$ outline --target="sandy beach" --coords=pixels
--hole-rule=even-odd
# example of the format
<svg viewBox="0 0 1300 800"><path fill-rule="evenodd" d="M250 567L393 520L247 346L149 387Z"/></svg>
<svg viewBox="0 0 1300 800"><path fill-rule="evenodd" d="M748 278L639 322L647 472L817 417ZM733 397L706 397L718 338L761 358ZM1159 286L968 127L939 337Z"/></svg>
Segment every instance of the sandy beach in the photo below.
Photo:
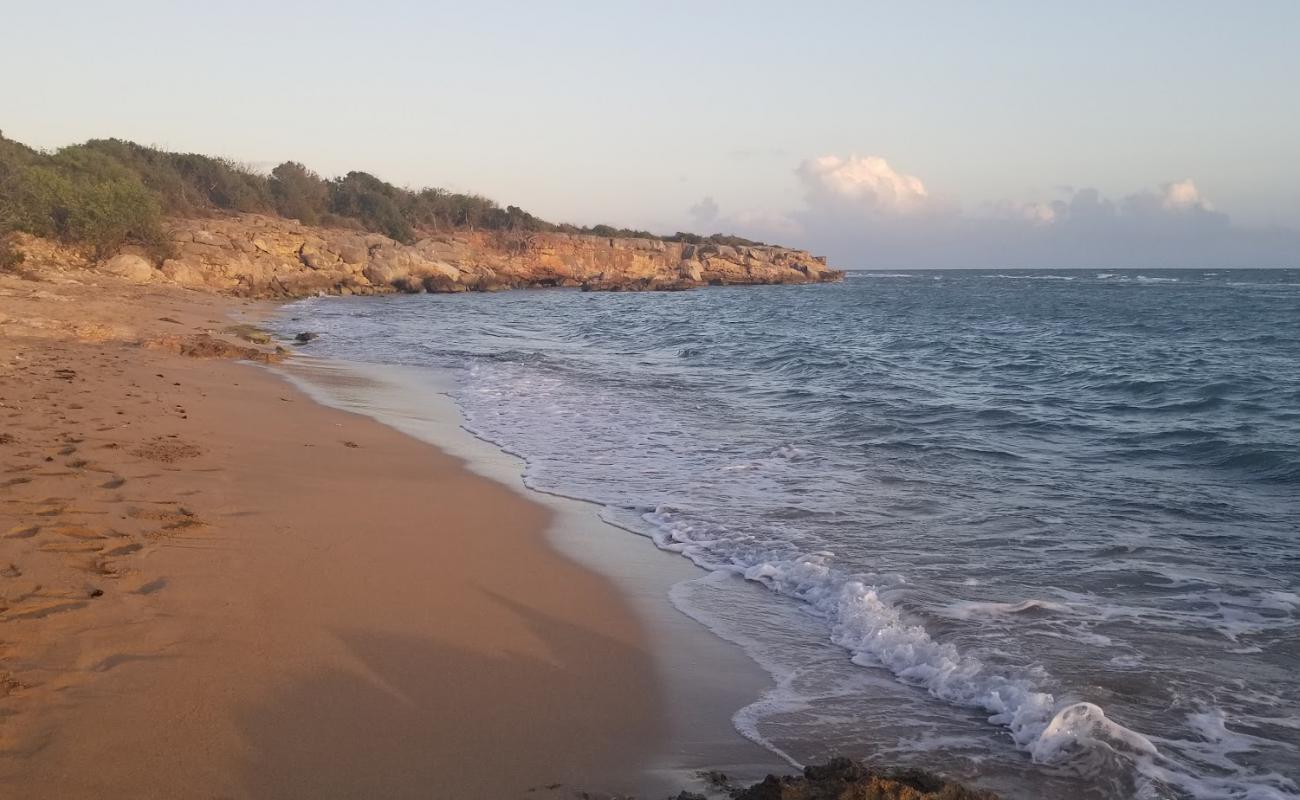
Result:
<svg viewBox="0 0 1300 800"><path fill-rule="evenodd" d="M12 797L499 797L624 789L665 733L658 686L640 623L609 582L557 554L542 536L549 512L430 447L369 419L316 405L273 372L209 354L257 355L226 329L237 300L112 282L39 284L7 278L0 281L0 471L0 736L0 786Z"/></svg>

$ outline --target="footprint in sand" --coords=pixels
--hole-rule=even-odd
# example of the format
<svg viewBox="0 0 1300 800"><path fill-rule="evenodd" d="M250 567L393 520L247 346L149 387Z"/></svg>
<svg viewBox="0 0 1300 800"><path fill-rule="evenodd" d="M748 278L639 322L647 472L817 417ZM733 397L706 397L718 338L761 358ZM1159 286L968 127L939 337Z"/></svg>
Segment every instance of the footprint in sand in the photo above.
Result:
<svg viewBox="0 0 1300 800"><path fill-rule="evenodd" d="M168 585L168 580L162 577L158 577L144 582L138 582L142 579L137 578L128 580L136 580L135 586L128 582L126 586L126 591L139 595L150 595L160 591Z"/></svg>
<svg viewBox="0 0 1300 800"><path fill-rule="evenodd" d="M109 538L106 534L98 532L93 529L83 525L75 523L63 523L49 528L50 532L69 537L83 540L100 539Z"/></svg>
<svg viewBox="0 0 1300 800"><path fill-rule="evenodd" d="M133 554L140 551L144 547L140 544L135 542L130 542L102 552L105 557L120 557Z"/></svg>
<svg viewBox="0 0 1300 800"><path fill-rule="evenodd" d="M39 619L55 614L82 608L88 604L84 601L68 600L55 600L35 603L12 608L0 615L0 619L8 620Z"/></svg>
<svg viewBox="0 0 1300 800"><path fill-rule="evenodd" d="M119 576L119 571L115 565L107 558L100 557L93 558L84 564L81 568L85 571L98 576L111 578ZM92 594L92 596L100 596L98 595Z"/></svg>
<svg viewBox="0 0 1300 800"><path fill-rule="evenodd" d="M91 540L76 540L63 542L48 542L39 547L40 551L54 553L89 553L98 552L103 549L104 544Z"/></svg>
<svg viewBox="0 0 1300 800"><path fill-rule="evenodd" d="M19 524L11 528L4 534L4 538L9 539L27 539L35 536L41 529L41 525L23 525Z"/></svg>
<svg viewBox="0 0 1300 800"><path fill-rule="evenodd" d="M191 510L183 506L176 506L175 509L149 509L135 508L128 510L127 514L130 518L162 522L161 527L150 535L156 537L162 537L178 535L188 529L206 526L206 522L201 519Z"/></svg>
<svg viewBox="0 0 1300 800"><path fill-rule="evenodd" d="M157 437L136 448L131 454L144 458L165 463L173 463L180 460L199 456L203 451L197 446L180 440L167 437Z"/></svg>

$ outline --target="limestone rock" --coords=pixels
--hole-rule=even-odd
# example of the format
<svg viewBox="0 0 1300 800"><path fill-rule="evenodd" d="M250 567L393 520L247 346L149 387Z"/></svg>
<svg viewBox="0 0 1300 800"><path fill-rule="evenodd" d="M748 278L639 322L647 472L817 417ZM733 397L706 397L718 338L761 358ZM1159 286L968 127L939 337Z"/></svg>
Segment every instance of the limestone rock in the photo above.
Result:
<svg viewBox="0 0 1300 800"><path fill-rule="evenodd" d="M100 270L106 273L117 276L134 283L148 283L154 278L156 271L149 261L139 255L123 253L113 257L100 265Z"/></svg>
<svg viewBox="0 0 1300 800"><path fill-rule="evenodd" d="M834 758L823 765L811 765L805 768L803 775L780 777L769 775L764 781L732 794L739 800L996 800L998 795L988 791L969 788L920 770L876 770L845 758Z"/></svg>
<svg viewBox="0 0 1300 800"><path fill-rule="evenodd" d="M693 244L637 238L615 238L568 233L463 231L432 233L409 246L382 235L350 229L306 226L294 221L254 213L168 221L176 256L148 274L134 260L98 265L105 272L119 270L140 280L164 278L183 287L253 296L289 297L319 294L370 294L395 291L424 292L490 291L531 287L577 287L600 291L663 291L711 285L820 282L840 279L844 273L828 268L823 260L803 251L771 246L735 247L708 242ZM72 266L70 258L33 258L34 246L26 246L27 263L48 270L47 261Z"/></svg>
<svg viewBox="0 0 1300 800"><path fill-rule="evenodd" d="M691 260L682 260L679 264L678 269L678 273L680 277L694 282L698 284L703 280L703 266L699 261Z"/></svg>
<svg viewBox="0 0 1300 800"><path fill-rule="evenodd" d="M303 264L314 270L327 270L338 266L343 262L338 254L331 252L323 247L323 243L308 242L303 244L299 251L299 256Z"/></svg>
<svg viewBox="0 0 1300 800"><path fill-rule="evenodd" d="M193 243L206 246L222 248L229 248L232 246L229 238L218 233L204 229L193 230L192 239Z"/></svg>
<svg viewBox="0 0 1300 800"><path fill-rule="evenodd" d="M186 260L180 259L169 259L163 262L161 270L164 276L180 286L191 288L201 288L207 285L207 278L202 270Z"/></svg>

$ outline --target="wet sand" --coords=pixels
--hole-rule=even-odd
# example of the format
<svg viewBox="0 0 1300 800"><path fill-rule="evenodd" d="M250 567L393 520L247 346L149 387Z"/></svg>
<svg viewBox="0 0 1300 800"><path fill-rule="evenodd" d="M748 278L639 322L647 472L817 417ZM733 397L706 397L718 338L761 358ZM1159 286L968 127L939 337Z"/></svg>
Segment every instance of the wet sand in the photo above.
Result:
<svg viewBox="0 0 1300 800"><path fill-rule="evenodd" d="M766 774L788 772L792 766L739 733L731 717L774 687L772 679L740 646L724 640L677 608L670 598L675 590L691 582L717 579L678 555L655 548L651 540L604 522L599 505L530 489L524 483L525 462L468 432L459 410L448 394L454 389L454 377L430 368L348 362L314 357L310 346L274 369L288 376L319 403L368 416L454 456L473 471L544 505L551 515L547 538L564 556L612 580L645 629L661 687L660 711L667 721L668 735L657 752L647 752L636 796L649 798L675 796L684 788L702 793L709 788L702 771L722 771L740 783L760 781ZM753 593L758 603L766 589L732 575L733 590Z"/></svg>
<svg viewBox="0 0 1300 800"><path fill-rule="evenodd" d="M177 356L176 338L211 330L221 339L235 300L132 287L36 284L4 278L0 280L0 702L0 793L15 797L567 797L574 789L627 792L668 735L660 685L642 622L608 580L556 553L543 535L552 513L428 446L374 421L318 405L272 372L227 360ZM163 349L140 348L135 341L168 337Z"/></svg>

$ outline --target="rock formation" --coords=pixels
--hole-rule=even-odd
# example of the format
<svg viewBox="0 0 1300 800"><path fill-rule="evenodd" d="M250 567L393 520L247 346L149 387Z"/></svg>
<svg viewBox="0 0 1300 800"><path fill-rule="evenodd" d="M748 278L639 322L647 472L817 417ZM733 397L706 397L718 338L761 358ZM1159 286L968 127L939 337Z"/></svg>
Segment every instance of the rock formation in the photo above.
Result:
<svg viewBox="0 0 1300 800"><path fill-rule="evenodd" d="M130 250L92 267L135 283L166 282L190 288L257 297L289 297L319 294L368 294L388 292L460 292L532 287L579 287L590 290L674 290L708 285L813 283L838 280L844 275L806 252L774 246L740 247L555 233L515 233L464 231L429 236L407 246L379 234L345 229L311 227L280 218L246 214L232 216L170 220L168 224L173 254L155 266L143 252ZM28 269L49 258L50 244L26 237L16 244L30 256L23 263Z"/></svg>
<svg viewBox="0 0 1300 800"><path fill-rule="evenodd" d="M805 768L802 775L779 777L769 774L766 779L747 788L730 787L723 776L713 783L738 800L997 800L997 795L989 791L972 789L920 770L876 770L847 758L834 758L823 765L812 765ZM704 796L683 792L676 800L704 800Z"/></svg>

